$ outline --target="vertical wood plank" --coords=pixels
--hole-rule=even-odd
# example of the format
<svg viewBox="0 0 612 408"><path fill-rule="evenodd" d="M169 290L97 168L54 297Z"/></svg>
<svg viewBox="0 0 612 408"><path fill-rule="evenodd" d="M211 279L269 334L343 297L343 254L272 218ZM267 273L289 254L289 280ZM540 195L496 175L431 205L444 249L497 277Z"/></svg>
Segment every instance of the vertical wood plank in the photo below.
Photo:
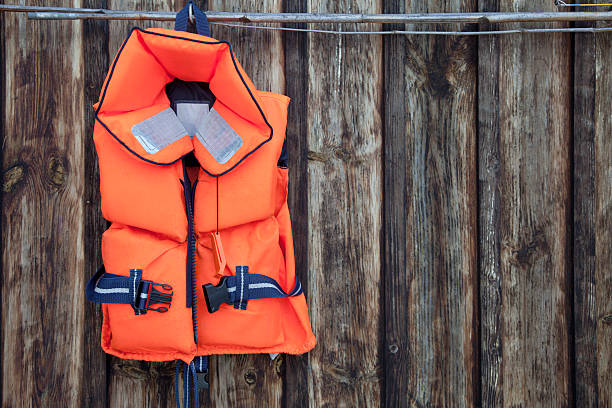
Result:
<svg viewBox="0 0 612 408"><path fill-rule="evenodd" d="M384 297L385 341L384 348L385 384L384 399L386 407L403 407L415 404L414 390L410 388L409 380L411 363L408 332L411 316L407 316L409 284L407 262L409 255L407 250L408 214L407 192L409 187L408 173L405 171L408 152L407 148L408 140L406 115L411 107L406 106L406 87L404 74L409 52L407 47L410 41L407 36L385 36L383 40L384 68L384 106L383 180L384 204L383 210L384 236ZM406 12L404 0L386 1L384 12L389 14ZM385 25L384 30L404 30L406 25Z"/></svg>
<svg viewBox="0 0 612 408"><path fill-rule="evenodd" d="M306 292L308 298L313 328L319 344L309 355L310 371L308 378L309 406L380 406L382 394L382 362L380 356L382 325L380 288L381 278L382 187L382 125L381 114L382 92L382 39L377 36L350 37L309 34L308 85L307 115L308 125L308 152L309 239L308 250L310 275ZM382 2L310 0L307 11L325 13L380 13ZM325 28L352 30L358 27L343 25ZM375 29L379 27L360 25L358 29Z"/></svg>
<svg viewBox="0 0 612 408"><path fill-rule="evenodd" d="M109 391L109 407L134 407L138 406L169 407L175 406L174 372L175 366L173 362L161 363L153 363L131 360L123 360L110 356L110 369L108 381ZM108 59L112 61L121 45L129 33L132 27L137 26L143 28L153 27L174 28L174 22L138 21L109 21ZM110 9L127 10L178 11L184 6L187 0L106 0Z"/></svg>
<svg viewBox="0 0 612 408"><path fill-rule="evenodd" d="M213 37L219 40L224 40L229 42L236 57L258 89L272 92L285 93L284 56L284 52L281 33L277 31L228 27L212 24L211 29ZM209 0L209 9L214 11L241 12L282 12L282 0ZM278 24L269 24L266 26L278 26Z"/></svg>
<svg viewBox="0 0 612 408"><path fill-rule="evenodd" d="M108 53L108 21L86 20L83 23L83 61L84 123L85 127L84 148L84 213L83 226L85 245L84 249L85 257L84 282L88 280L102 263L101 254L101 235L106 227L106 222L103 218L100 209L99 174L95 147L93 142L94 114L92 106L98 99L99 93L107 71L109 62ZM84 290L82 290L83 307L85 312L84 347L84 378L88 378L83 385L82 402L80 406L87 407L106 407L108 386L107 357L100 345L102 318L101 305L85 300ZM106 0L83 0L83 8L106 8Z"/></svg>
<svg viewBox="0 0 612 408"><path fill-rule="evenodd" d="M5 42L5 33L3 28L5 25L4 13L0 13L0 99L0 141L3 152L6 139L5 118L6 114L5 110L6 102L6 85L5 76L7 64L6 65ZM0 178L3 188L0 192L0 230L3 234L0 234L0 254L2 253L5 246L6 239L4 235L4 223L8 221L3 217L4 211L4 195L6 192L6 178L4 153L0 151L0 166L2 177ZM0 349L4 350L4 331L2 321L0 320ZM0 319L1 319L4 307L4 293L0 290ZM0 286L4 278L4 259L1 255L0 277ZM0 373L4 374L4 354L0 358ZM0 387L0 400L4 402L3 393L3 381Z"/></svg>
<svg viewBox="0 0 612 408"><path fill-rule="evenodd" d="M154 27L172 29L174 28L174 22L147 21L111 20L109 23L109 35L108 50L111 62L132 28L135 26L142 28ZM187 0L106 0L108 4L109 9L116 10L135 10L158 11L175 11L177 12L183 8Z"/></svg>
<svg viewBox="0 0 612 408"><path fill-rule="evenodd" d="M82 31L80 22L31 22L21 13L8 13L4 16L3 33L6 62L4 66L4 123L2 147L3 196L2 205L2 287L3 383L2 406L81 406L84 381L84 348L83 271L85 267L83 229L84 139ZM61 2L28 1L28 5L62 6ZM81 2L74 1L72 7L81 7Z"/></svg>
<svg viewBox="0 0 612 408"><path fill-rule="evenodd" d="M267 354L257 354L255 355L231 355L215 356L211 358L212 366L211 389L210 396L213 407L243 407L247 406L280 407L282 399L282 375L283 355L279 355L273 362Z"/></svg>
<svg viewBox="0 0 612 408"><path fill-rule="evenodd" d="M285 60L286 95L292 99L289 108L287 128L287 144L289 163L289 180L288 205L290 209L294 242L296 274L304 287L308 287L309 283L308 244L308 171L307 110L308 44L308 35L300 32L285 32L283 40L284 44ZM305 407L309 405L308 381L309 363L308 356L304 354L296 356L286 354L285 359L284 396L284 405L288 407ZM307 0L284 0L283 12L307 12ZM307 28L306 24L294 25L299 28ZM308 302L309 296L306 292L305 296Z"/></svg>
<svg viewBox="0 0 612 408"><path fill-rule="evenodd" d="M386 328L386 402L390 406L475 406L478 400L477 311L476 175L476 40L464 37L443 38L427 37L390 38L386 49L385 174L385 206L386 266L385 270ZM472 0L452 1L397 2L394 8L398 12L416 13L437 12L467 12L475 10L477 4Z"/></svg>
<svg viewBox="0 0 612 408"><path fill-rule="evenodd" d="M109 392L108 396L109 408L156 407L163 408L176 407L175 396L175 362L157 363L113 358L109 378ZM182 386L178 387L182 390Z"/></svg>
<svg viewBox="0 0 612 408"><path fill-rule="evenodd" d="M612 305L612 286L610 238L610 230L612 226L611 205L612 185L612 150L609 146L612 133L612 119L609 110L604 107L611 97L612 72L607 65L612 55L609 49L612 45L612 35L575 35L574 74L575 87L574 92L574 296L576 391L575 401L577 405L591 407L612 405L612 392L608 386L612 381L612 365L610 339L612 335L611 325Z"/></svg>
<svg viewBox="0 0 612 408"><path fill-rule="evenodd" d="M597 311L595 277L596 254L595 217L595 120L596 56L596 36L590 35L576 34L574 38L574 133L573 166L573 252L574 316L575 400L580 406L596 407L598 398L597 369L597 340L596 331ZM579 26L594 25L591 23L578 23Z"/></svg>
<svg viewBox="0 0 612 408"><path fill-rule="evenodd" d="M596 53L597 57L596 66L595 129L595 217L594 224L596 241L595 246L596 261L595 266L595 287L596 311L594 315L596 320L598 396L598 407L605 407L612 406L612 323L612 168L612 114L609 107L609 103L612 98L612 68L609 63L612 59L612 33L596 34Z"/></svg>
<svg viewBox="0 0 612 408"><path fill-rule="evenodd" d="M478 38L478 122L479 130L478 134L479 210L479 246L480 354L480 398L483 406L500 407L503 402L501 370L502 312L500 257L500 181L500 115L499 82L501 73L499 69L500 36L487 36ZM499 0L480 0L480 10L486 12L499 10ZM481 29L495 29L494 26L485 25Z"/></svg>
<svg viewBox="0 0 612 408"><path fill-rule="evenodd" d="M543 35L499 37L492 48L480 47L482 61L497 58L497 62L487 67L482 63L480 96L486 101L498 100L499 114L486 112L486 123L480 127L481 151L499 153L499 169L495 168L480 180L483 191L500 191L484 197L484 205L499 205L498 213L490 208L481 214L481 220L488 215L498 218L499 231L489 221L482 232L487 249L481 271L482 307L487 308L490 300L495 314L499 312L500 343L483 344L483 372L488 373L483 388L483 401L503 401L503 406L569 406L572 400L569 330L571 326L570 304L571 300L569 259L570 173L571 110L570 53L570 36L547 34ZM496 4L481 0L481 8L490 11L542 11L554 9L554 4L543 0L528 2L518 0ZM484 156L480 167L493 164ZM487 324L491 323L489 311L483 311ZM493 387L501 389L502 395L497 395ZM486 54L498 51L497 57Z"/></svg>
<svg viewBox="0 0 612 408"><path fill-rule="evenodd" d="M273 363L268 355L224 355L211 358L211 394L212 406L220 407L253 405L271 407L281 407L283 392L282 370L283 356L279 356ZM255 85L257 89L281 93L285 92L284 53L281 34L276 31L258 30L211 25L212 37L229 42L236 57ZM247 1L225 0L209 0L209 10L222 11L281 12L282 8L282 0Z"/></svg>

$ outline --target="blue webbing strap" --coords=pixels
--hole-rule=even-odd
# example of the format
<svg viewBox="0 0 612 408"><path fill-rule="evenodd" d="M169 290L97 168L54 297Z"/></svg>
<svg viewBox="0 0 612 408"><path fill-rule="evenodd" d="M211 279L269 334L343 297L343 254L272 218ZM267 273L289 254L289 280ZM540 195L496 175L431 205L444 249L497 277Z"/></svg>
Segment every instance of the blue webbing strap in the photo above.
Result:
<svg viewBox="0 0 612 408"><path fill-rule="evenodd" d="M298 296L304 292L300 282L297 278L293 289L288 293L284 291L276 280L265 275L255 274L248 274L248 266L237 266L236 271L236 276L231 276L226 278L226 282L229 293L230 303L233 303L235 308L239 309L246 310L247 301L253 299L278 298Z"/></svg>
<svg viewBox="0 0 612 408"><path fill-rule="evenodd" d="M189 8L191 8L195 21L196 33L205 36L210 37L210 33L208 21L205 13L200 10L193 2L194 1L189 1L185 7L177 13L175 24L175 30L188 32L189 16Z"/></svg>
<svg viewBox="0 0 612 408"><path fill-rule="evenodd" d="M248 266L236 266L236 278L235 276L236 283L235 288L232 292L228 281L228 292L230 292L230 300L231 298L231 293L235 292L234 304L234 308L237 309L246 310L247 302L249 298L249 293L250 277L248 273Z"/></svg>
<svg viewBox="0 0 612 408"><path fill-rule="evenodd" d="M136 315L145 314L148 310L160 312L166 312L171 305L172 297L172 286L165 284L160 284L150 281L142 279L142 269L130 269L130 277L107 273L103 265L89 281L86 287L86 296L88 300L98 303L127 304L132 306ZM151 306L159 303L165 305L153 309Z"/></svg>
<svg viewBox="0 0 612 408"><path fill-rule="evenodd" d="M235 309L246 310L247 302L250 300L272 298L280 298L298 296L303 293L302 285L297 278L293 289L286 293L277 281L265 275L255 274L250 274L247 266L236 266L236 276L230 276L222 278L220 282L215 286L211 284L203 285L205 298L208 310L211 313L217 311L222 303L233 304Z"/></svg>

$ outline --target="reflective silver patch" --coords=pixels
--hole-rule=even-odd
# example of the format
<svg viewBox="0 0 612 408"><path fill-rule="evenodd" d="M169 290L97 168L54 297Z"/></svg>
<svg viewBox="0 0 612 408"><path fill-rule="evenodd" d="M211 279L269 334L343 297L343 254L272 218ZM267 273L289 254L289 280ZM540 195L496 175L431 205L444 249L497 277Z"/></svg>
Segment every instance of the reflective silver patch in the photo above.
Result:
<svg viewBox="0 0 612 408"><path fill-rule="evenodd" d="M197 125L209 112L209 105L205 103L177 102L176 107L177 116L191 137L195 136L197 129Z"/></svg>
<svg viewBox="0 0 612 408"><path fill-rule="evenodd" d="M223 164L230 160L233 155L239 150L243 143L242 139L221 116L217 113L213 107L208 114L198 124L196 132L196 136L217 162Z"/></svg>
<svg viewBox="0 0 612 408"><path fill-rule="evenodd" d="M131 130L133 134L148 154L154 154L188 134L186 129L170 107L159 113L133 126Z"/></svg>

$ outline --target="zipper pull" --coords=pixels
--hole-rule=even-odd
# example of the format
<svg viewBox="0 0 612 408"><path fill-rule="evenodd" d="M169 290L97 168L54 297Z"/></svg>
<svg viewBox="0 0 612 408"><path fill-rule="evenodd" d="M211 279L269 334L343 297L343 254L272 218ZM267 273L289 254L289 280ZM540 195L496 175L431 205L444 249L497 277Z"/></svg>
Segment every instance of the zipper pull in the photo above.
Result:
<svg viewBox="0 0 612 408"><path fill-rule="evenodd" d="M211 243L211 247L213 254L216 274L217 278L225 275L223 273L227 264L220 235L218 232L210 232Z"/></svg>

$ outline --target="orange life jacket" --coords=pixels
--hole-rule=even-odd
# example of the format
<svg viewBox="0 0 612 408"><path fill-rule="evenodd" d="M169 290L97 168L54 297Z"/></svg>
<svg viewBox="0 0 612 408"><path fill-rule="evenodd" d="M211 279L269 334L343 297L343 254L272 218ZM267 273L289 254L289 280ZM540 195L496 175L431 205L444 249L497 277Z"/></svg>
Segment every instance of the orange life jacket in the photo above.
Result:
<svg viewBox="0 0 612 408"><path fill-rule="evenodd" d="M313 348L316 342L310 326L305 298L295 275L293 245L287 199L288 170L284 158L285 130L289 97L256 89L233 54L229 43L198 34L164 29L134 29L120 48L106 78L98 104L94 105L96 116L94 139L99 160L102 214L112 224L102 236L103 268L89 282L87 292L89 299L103 304L102 347L106 352L122 358L156 361L180 360L193 365L194 357L215 354L274 353L302 354Z"/></svg>

